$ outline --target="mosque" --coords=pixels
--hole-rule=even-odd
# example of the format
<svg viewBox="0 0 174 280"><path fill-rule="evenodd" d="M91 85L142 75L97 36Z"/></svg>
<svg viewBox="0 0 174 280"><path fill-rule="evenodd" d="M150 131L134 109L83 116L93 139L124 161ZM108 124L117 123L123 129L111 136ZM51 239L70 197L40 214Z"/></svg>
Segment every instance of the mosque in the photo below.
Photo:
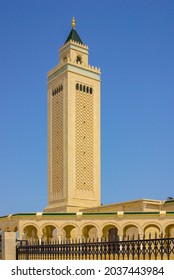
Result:
<svg viewBox="0 0 174 280"><path fill-rule="evenodd" d="M95 238L109 238L113 240L121 240L126 236L138 236L159 234L169 235L174 237L174 200L170 199L166 201L148 199L144 199L129 201L106 205L101 205L100 198L100 73L100 69L94 66L88 65L88 46L84 44L77 32L75 26L75 20L73 17L72 24L72 28L65 42L59 51L59 64L48 72L48 204L43 212L19 213L12 214L0 217L0 230L3 232L8 231L12 232L17 231L19 239L27 239L33 241L70 239Z"/></svg>

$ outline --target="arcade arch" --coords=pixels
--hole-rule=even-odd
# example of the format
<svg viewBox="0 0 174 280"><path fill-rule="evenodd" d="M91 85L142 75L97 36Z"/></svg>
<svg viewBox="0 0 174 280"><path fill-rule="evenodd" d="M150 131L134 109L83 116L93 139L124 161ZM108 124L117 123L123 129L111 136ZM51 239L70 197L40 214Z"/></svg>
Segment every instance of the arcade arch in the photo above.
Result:
<svg viewBox="0 0 174 280"><path fill-rule="evenodd" d="M133 224L130 224L126 225L123 229L123 237L125 238L134 239L138 239L139 231L138 226L137 226Z"/></svg>
<svg viewBox="0 0 174 280"><path fill-rule="evenodd" d="M110 241L117 241L119 240L118 229L115 225L111 224L107 224L109 225L105 225L102 230L102 238L106 239Z"/></svg>
<svg viewBox="0 0 174 280"><path fill-rule="evenodd" d="M45 225L42 230L43 236L44 243L45 242L49 242L53 240L56 240L57 238L57 230L55 226L53 225Z"/></svg>
<svg viewBox="0 0 174 280"><path fill-rule="evenodd" d="M62 230L62 236L67 239L76 239L78 232L78 231L77 227L71 224L64 226Z"/></svg>
<svg viewBox="0 0 174 280"><path fill-rule="evenodd" d="M89 225L85 225L82 229L82 238L93 240L97 240L98 236L98 231L96 226L92 224L87 224Z"/></svg>
<svg viewBox="0 0 174 280"><path fill-rule="evenodd" d="M23 232L23 239L26 239L30 241L31 242L37 242L38 240L38 232L37 228L33 225L28 225L24 227Z"/></svg>
<svg viewBox="0 0 174 280"><path fill-rule="evenodd" d="M144 230L144 234L146 239L151 238L159 237L160 235L160 233L161 231L159 226L155 224L149 224L145 226Z"/></svg>
<svg viewBox="0 0 174 280"><path fill-rule="evenodd" d="M174 237L174 224L168 224L170 225L166 226L165 231L165 237Z"/></svg>

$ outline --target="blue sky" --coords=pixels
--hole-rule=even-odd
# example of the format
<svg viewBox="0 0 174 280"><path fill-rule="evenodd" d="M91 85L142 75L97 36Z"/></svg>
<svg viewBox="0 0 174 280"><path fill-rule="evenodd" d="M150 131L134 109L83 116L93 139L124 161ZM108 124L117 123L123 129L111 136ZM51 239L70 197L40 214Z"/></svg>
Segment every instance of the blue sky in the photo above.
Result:
<svg viewBox="0 0 174 280"><path fill-rule="evenodd" d="M89 64L100 67L102 72L101 101L101 155L102 203L105 204L143 198L158 199L166 200L168 196L174 196L174 27L174 2L170 0L134 0L86 1L76 0L72 1L46 0L0 0L0 7L0 142L0 215L21 212L31 212L40 211L47 206L47 72L58 63L58 50L64 43L71 29L71 20L74 15L76 19L76 29L84 43L89 46Z"/></svg>

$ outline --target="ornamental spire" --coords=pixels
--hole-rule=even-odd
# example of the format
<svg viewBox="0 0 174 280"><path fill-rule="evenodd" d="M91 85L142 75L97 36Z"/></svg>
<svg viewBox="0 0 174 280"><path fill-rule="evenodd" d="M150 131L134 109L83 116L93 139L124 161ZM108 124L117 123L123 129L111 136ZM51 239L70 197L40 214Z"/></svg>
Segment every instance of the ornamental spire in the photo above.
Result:
<svg viewBox="0 0 174 280"><path fill-rule="evenodd" d="M74 29L76 25L74 16L72 19L72 28Z"/></svg>
<svg viewBox="0 0 174 280"><path fill-rule="evenodd" d="M68 41L72 41L71 40L77 43L79 43L83 45L83 43L77 32L75 28L76 24L75 22L75 18L73 16L72 21L72 28L65 42L65 45Z"/></svg>

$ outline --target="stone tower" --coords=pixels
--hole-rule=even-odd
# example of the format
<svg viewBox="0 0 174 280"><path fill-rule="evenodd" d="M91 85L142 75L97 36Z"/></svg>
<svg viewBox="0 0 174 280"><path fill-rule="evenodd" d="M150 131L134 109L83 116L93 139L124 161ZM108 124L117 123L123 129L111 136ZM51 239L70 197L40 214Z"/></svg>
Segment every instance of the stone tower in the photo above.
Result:
<svg viewBox="0 0 174 280"><path fill-rule="evenodd" d="M50 212L75 212L83 208L94 207L100 205L100 69L89 65L88 62L88 47L82 41L75 29L75 21L73 17L72 24L72 29L64 44L59 51L59 64L48 73L48 207L43 211Z"/></svg>

